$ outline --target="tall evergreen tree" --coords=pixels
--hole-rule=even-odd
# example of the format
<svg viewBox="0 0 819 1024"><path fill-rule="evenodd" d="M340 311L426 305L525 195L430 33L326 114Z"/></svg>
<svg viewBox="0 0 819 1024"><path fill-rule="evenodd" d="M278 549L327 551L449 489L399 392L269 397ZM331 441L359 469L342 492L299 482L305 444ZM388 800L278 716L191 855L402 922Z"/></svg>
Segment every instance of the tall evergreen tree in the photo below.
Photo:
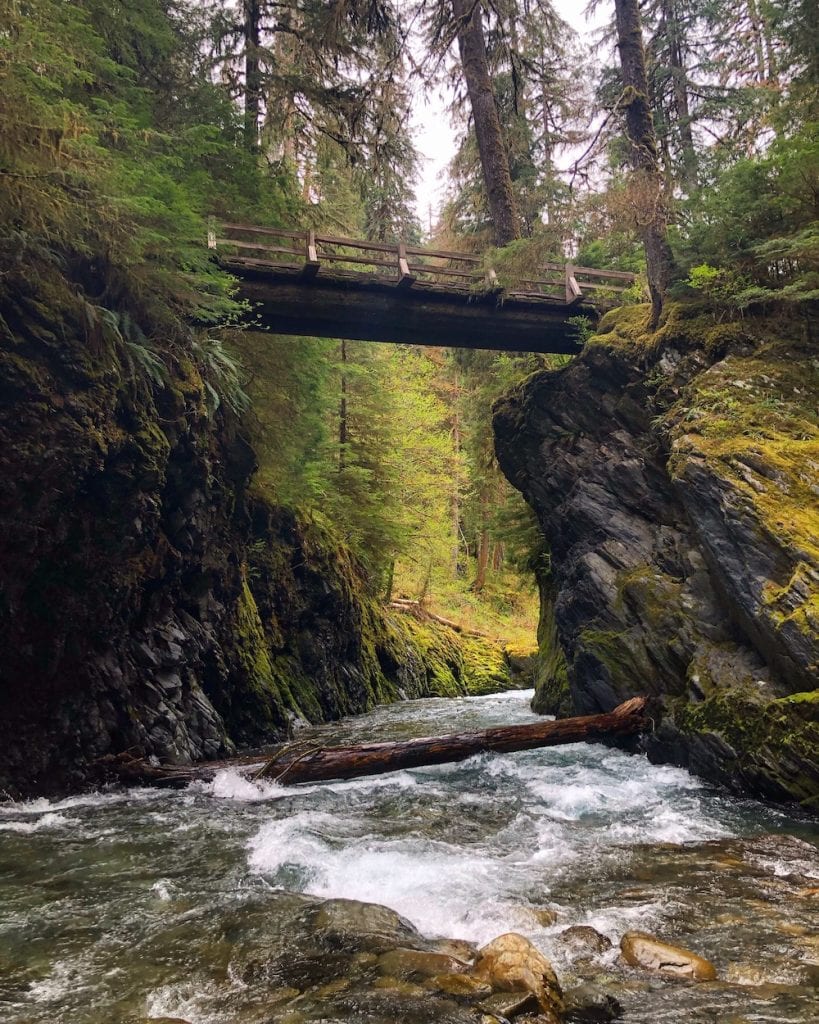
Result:
<svg viewBox="0 0 819 1024"><path fill-rule="evenodd" d="M635 172L633 186L639 226L646 252L647 271L652 306L651 325L656 326L660 317L665 293L671 278L673 259L667 236L668 217L664 185L659 166L656 138L648 94L648 85L638 0L615 0L617 43L620 56L627 135L630 146L630 159Z"/></svg>

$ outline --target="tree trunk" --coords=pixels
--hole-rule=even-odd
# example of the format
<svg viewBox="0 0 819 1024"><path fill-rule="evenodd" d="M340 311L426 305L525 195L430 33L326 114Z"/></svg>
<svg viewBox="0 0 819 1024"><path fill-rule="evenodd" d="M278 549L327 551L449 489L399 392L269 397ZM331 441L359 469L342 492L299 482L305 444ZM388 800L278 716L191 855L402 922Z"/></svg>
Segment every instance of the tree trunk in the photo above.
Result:
<svg viewBox="0 0 819 1024"><path fill-rule="evenodd" d="M286 785L375 775L392 771L459 761L483 752L504 753L562 744L600 740L639 733L648 727L649 721L644 714L646 702L645 698L631 698L610 713L514 726L498 727L478 732L415 739L407 741L374 743L351 747L307 748L302 744L288 750L271 760L256 777L269 777Z"/></svg>
<svg viewBox="0 0 819 1024"><path fill-rule="evenodd" d="M341 393L339 407L339 451L338 464L339 472L344 471L346 464L346 455L348 440L347 382L346 370L347 356L346 341L341 339L341 380L340 385Z"/></svg>
<svg viewBox="0 0 819 1024"><path fill-rule="evenodd" d="M652 304L651 327L656 327L661 313L665 293L671 278L673 259L667 237L667 212L662 176L659 167L657 145L649 104L646 67L638 0L615 0L617 33L625 96L626 130L631 147L631 160L636 172L639 200L642 207L639 224L646 252L648 281Z"/></svg>
<svg viewBox="0 0 819 1024"><path fill-rule="evenodd" d="M688 75L683 56L683 29L680 21L677 0L667 0L664 8L675 112L680 143L683 182L689 195L696 189L698 182L698 172L696 151L694 145L688 88Z"/></svg>
<svg viewBox="0 0 819 1024"><path fill-rule="evenodd" d="M479 0L452 0L452 10L457 23L458 47L472 113L493 229L493 240L496 246L504 246L520 236L520 220L513 192L508 153L504 139L491 81L481 20L481 6Z"/></svg>
<svg viewBox="0 0 819 1024"><path fill-rule="evenodd" d="M259 148L259 123L262 85L261 80L261 69L259 57L260 40L261 0L244 0L245 83L244 108L244 122L245 144L250 152L257 152Z"/></svg>

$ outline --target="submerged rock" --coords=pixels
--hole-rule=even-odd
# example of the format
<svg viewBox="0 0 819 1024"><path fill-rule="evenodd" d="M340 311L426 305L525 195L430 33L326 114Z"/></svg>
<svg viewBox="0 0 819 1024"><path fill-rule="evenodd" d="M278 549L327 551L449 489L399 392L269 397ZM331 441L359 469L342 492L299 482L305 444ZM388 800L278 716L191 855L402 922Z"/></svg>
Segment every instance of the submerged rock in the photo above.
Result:
<svg viewBox="0 0 819 1024"><path fill-rule="evenodd" d="M568 928L560 933L559 940L573 951L580 953L602 953L612 948L612 943L609 938L590 926L584 925L577 925Z"/></svg>
<svg viewBox="0 0 819 1024"><path fill-rule="evenodd" d="M437 975L454 975L467 970L469 964L442 953L402 948L397 948L379 956L378 969L381 974L407 979L431 977Z"/></svg>
<svg viewBox="0 0 819 1024"><path fill-rule="evenodd" d="M639 932L628 932L621 938L620 947L624 959L629 965L659 972L677 977L700 981L710 981L716 979L717 973L713 963L686 949L666 943L648 934Z"/></svg>
<svg viewBox="0 0 819 1024"><path fill-rule="evenodd" d="M574 1024L602 1024L617 1019L623 1015L623 1008L615 997L596 985L589 983L585 983L567 990L564 997L565 1020Z"/></svg>
<svg viewBox="0 0 819 1024"><path fill-rule="evenodd" d="M395 959L400 959L400 955L423 949L427 942L411 923L393 910L381 905L345 899L333 899L325 902L314 913L311 924L321 938L331 946L349 951L357 951L398 954ZM440 962L450 962L450 958L444 957ZM428 954L435 957L440 954Z"/></svg>

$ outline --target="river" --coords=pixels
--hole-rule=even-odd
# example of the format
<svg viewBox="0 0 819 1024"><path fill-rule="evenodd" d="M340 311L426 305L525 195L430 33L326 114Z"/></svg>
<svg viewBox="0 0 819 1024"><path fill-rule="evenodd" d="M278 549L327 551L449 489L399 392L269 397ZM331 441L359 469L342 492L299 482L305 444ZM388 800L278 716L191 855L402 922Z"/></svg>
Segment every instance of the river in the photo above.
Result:
<svg viewBox="0 0 819 1024"><path fill-rule="evenodd" d="M310 957L309 915L316 902L292 894L376 902L400 912L426 936L448 936L480 944L508 930L526 934L553 962L562 981L594 979L615 994L631 1024L814 1024L819 1018L819 928L819 833L814 823L789 811L726 795L679 770L597 745L577 745L508 755L481 755L460 764L399 772L371 779L297 787L251 782L232 770L179 793L140 789L0 806L0 1019L6 1024L115 1024L167 1017L198 1024L292 1024L302 1021L429 1021L417 1000L405 1011L369 1005L363 986L373 985L372 959L339 961L343 953ZM487 697L402 703L311 731L326 743L401 738L530 721L529 691ZM720 981L694 985L627 968L617 962L619 937L628 929L646 930L692 949L716 963ZM612 940L612 950L582 959L559 935L574 924L589 924Z"/></svg>

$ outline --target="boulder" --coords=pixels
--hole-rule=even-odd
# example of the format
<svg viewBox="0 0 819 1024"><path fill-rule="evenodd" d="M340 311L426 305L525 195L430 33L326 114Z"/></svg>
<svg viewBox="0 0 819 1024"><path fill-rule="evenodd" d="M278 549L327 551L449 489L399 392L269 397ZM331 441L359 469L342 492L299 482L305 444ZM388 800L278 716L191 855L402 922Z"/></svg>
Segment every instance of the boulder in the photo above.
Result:
<svg viewBox="0 0 819 1024"><path fill-rule="evenodd" d="M551 964L533 945L527 938L515 933L506 933L495 939L479 951L479 958L473 970L474 977L486 980L494 990L505 992L521 992L534 994L543 1012L558 1013L562 1010L562 991Z"/></svg>
<svg viewBox="0 0 819 1024"><path fill-rule="evenodd" d="M628 932L621 938L620 947L624 959L629 965L697 981L710 981L716 979L717 973L713 963L686 949L666 943L648 934L639 932Z"/></svg>
<svg viewBox="0 0 819 1024"><path fill-rule="evenodd" d="M345 899L332 899L323 903L314 914L312 923L315 930L328 945L349 951L364 951L384 953L399 947L420 949L426 945L425 940L410 922L394 911L381 905Z"/></svg>

